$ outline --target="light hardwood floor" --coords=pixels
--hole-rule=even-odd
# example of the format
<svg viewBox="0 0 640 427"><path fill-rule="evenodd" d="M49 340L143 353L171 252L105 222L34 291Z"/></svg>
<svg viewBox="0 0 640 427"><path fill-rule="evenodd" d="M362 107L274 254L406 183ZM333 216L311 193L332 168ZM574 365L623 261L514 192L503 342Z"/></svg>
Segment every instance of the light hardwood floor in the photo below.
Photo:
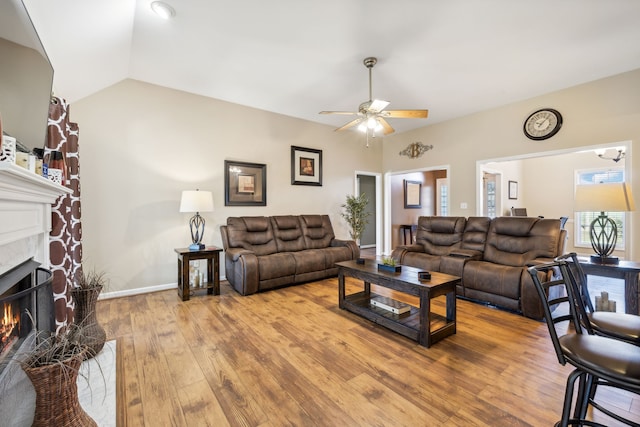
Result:
<svg viewBox="0 0 640 427"><path fill-rule="evenodd" d="M559 419L566 378L571 368L557 363L545 324L500 310L458 299L457 333L428 349L337 307L337 278L242 297L223 282L221 296L197 296L183 303L174 290L98 302L99 318L110 339L118 340L118 426L462 426L551 426ZM640 415L640 402L632 395L600 389L599 396L625 411ZM354 290L361 284L351 279L347 288ZM443 302L436 300L437 309L442 310Z"/></svg>

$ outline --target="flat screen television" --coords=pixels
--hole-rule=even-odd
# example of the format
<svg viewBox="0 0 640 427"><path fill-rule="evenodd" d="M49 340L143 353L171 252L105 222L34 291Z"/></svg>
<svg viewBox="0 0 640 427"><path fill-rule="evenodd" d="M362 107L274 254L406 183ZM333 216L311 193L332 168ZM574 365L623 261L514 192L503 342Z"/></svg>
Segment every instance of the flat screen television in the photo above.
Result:
<svg viewBox="0 0 640 427"><path fill-rule="evenodd" d="M51 98L53 79L53 69L26 8L21 0L0 0L0 114L3 132L15 138L27 151L44 147L46 139L48 111Z"/></svg>

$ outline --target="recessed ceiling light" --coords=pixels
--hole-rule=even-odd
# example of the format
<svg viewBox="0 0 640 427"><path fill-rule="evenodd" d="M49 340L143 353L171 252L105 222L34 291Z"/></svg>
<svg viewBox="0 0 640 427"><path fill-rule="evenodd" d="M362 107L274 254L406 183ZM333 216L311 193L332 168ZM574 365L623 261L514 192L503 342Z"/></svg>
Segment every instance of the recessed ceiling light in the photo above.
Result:
<svg viewBox="0 0 640 427"><path fill-rule="evenodd" d="M170 5L164 2L160 1L153 1L150 6L153 11L159 16L164 19L169 19L175 16L176 12Z"/></svg>

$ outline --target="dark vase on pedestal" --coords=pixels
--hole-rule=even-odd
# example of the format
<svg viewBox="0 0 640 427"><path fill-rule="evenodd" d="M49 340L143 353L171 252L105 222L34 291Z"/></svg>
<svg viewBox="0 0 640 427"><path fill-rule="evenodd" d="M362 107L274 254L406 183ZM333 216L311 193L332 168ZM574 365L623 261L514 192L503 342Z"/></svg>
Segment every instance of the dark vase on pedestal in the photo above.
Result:
<svg viewBox="0 0 640 427"><path fill-rule="evenodd" d="M83 330L83 344L89 347L84 360L92 358L102 350L106 340L106 332L98 322L96 308L96 304L103 286L98 286L90 288L73 288L71 293L75 304L74 322Z"/></svg>

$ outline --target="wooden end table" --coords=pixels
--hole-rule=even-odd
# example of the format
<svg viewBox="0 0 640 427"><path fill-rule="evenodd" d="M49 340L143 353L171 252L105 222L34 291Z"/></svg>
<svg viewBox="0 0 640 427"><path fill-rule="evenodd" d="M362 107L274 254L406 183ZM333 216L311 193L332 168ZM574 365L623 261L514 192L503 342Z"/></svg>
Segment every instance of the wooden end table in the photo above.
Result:
<svg viewBox="0 0 640 427"><path fill-rule="evenodd" d="M220 295L220 267L219 254L224 250L215 246L208 246L201 250L190 250L187 248L176 248L175 251L178 255L178 294L184 302L190 300L189 275L189 271L190 261L207 259L207 282L205 287L209 295Z"/></svg>

